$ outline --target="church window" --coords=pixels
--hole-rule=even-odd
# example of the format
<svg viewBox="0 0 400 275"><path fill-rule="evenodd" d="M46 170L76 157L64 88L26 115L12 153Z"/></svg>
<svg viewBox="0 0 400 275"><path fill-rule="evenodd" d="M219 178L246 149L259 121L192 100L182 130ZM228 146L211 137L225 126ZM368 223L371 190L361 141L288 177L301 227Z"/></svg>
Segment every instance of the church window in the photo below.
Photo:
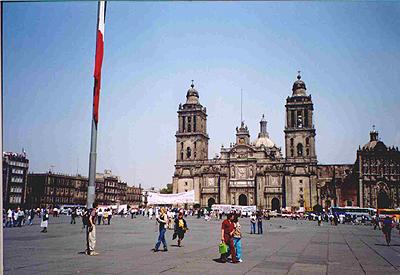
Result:
<svg viewBox="0 0 400 275"><path fill-rule="evenodd" d="M185 186L189 185L187 184L189 183L185 182Z"/></svg>
<svg viewBox="0 0 400 275"><path fill-rule="evenodd" d="M297 146L297 155L299 156L303 156L303 146L300 142Z"/></svg>
<svg viewBox="0 0 400 275"><path fill-rule="evenodd" d="M289 126L294 127L295 127L295 112L293 109L291 112L291 125Z"/></svg>
<svg viewBox="0 0 400 275"><path fill-rule="evenodd" d="M306 151L306 155L309 156L310 155L310 151L307 147Z"/></svg>
<svg viewBox="0 0 400 275"><path fill-rule="evenodd" d="M300 192L303 192L303 187L301 187L299 188Z"/></svg>
<svg viewBox="0 0 400 275"><path fill-rule="evenodd" d="M182 124L183 132L185 132L186 128L185 130L185 125L186 119L183 115L182 120Z"/></svg>
<svg viewBox="0 0 400 275"><path fill-rule="evenodd" d="M303 182L303 180L299 180L299 183L302 184Z"/></svg>
<svg viewBox="0 0 400 275"><path fill-rule="evenodd" d="M191 151L190 147L187 147L186 154L187 159L190 159L191 155Z"/></svg>
<svg viewBox="0 0 400 275"><path fill-rule="evenodd" d="M290 140L290 146L293 146L294 144L294 139L292 137Z"/></svg>
<svg viewBox="0 0 400 275"><path fill-rule="evenodd" d="M309 143L309 138L307 136L306 140L306 144L308 147Z"/></svg>
<svg viewBox="0 0 400 275"><path fill-rule="evenodd" d="M297 126L300 128L304 127L303 126L303 120L302 113L299 109L299 111L297 111Z"/></svg>
<svg viewBox="0 0 400 275"><path fill-rule="evenodd" d="M188 126L187 129L188 127L187 131L190 132L191 132L191 117L186 118L188 119Z"/></svg>
<svg viewBox="0 0 400 275"><path fill-rule="evenodd" d="M294 155L294 150L292 149L290 150L291 154L291 157L295 156Z"/></svg>
<svg viewBox="0 0 400 275"><path fill-rule="evenodd" d="M305 109L304 112L304 123L305 127L309 127L308 118L308 109Z"/></svg>
<svg viewBox="0 0 400 275"><path fill-rule="evenodd" d="M194 153L194 158L195 160L197 155L195 151Z"/></svg>
<svg viewBox="0 0 400 275"><path fill-rule="evenodd" d="M196 116L194 116L193 121L193 131L196 132Z"/></svg>
<svg viewBox="0 0 400 275"><path fill-rule="evenodd" d="M182 160L183 160L184 154L182 151L180 155L181 159Z"/></svg>
<svg viewBox="0 0 400 275"><path fill-rule="evenodd" d="M183 149L184 144L185 143L181 142L181 149Z"/></svg>
<svg viewBox="0 0 400 275"><path fill-rule="evenodd" d="M197 147L196 148L197 142L195 140L194 145L195 150Z"/></svg>

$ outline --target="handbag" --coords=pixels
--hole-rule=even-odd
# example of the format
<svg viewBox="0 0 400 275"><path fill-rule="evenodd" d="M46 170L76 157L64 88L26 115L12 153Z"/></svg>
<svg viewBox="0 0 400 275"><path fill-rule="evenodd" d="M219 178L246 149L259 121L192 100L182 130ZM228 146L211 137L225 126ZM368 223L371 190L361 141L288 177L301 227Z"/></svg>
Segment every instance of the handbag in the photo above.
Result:
<svg viewBox="0 0 400 275"><path fill-rule="evenodd" d="M223 242L222 241L219 245L219 252L220 254L224 254L228 252L228 246Z"/></svg>

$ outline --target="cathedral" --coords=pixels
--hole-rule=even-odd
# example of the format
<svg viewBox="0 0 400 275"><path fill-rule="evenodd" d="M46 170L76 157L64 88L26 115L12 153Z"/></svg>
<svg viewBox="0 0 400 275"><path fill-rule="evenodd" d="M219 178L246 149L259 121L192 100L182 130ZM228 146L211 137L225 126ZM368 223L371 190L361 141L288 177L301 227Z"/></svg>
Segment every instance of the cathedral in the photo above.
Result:
<svg viewBox="0 0 400 275"><path fill-rule="evenodd" d="M210 160L208 156L207 109L200 104L199 94L192 83L186 95L186 103L178 105L178 130L176 134L176 162L174 175L172 181L173 193L195 190L195 201L202 207L209 207L214 204L255 205L260 209L281 210L310 210L319 205L326 207L345 203L349 205L363 205L358 189L363 183L356 184L356 165L349 164L329 165L318 165L315 147L316 130L313 121L313 104L311 96L307 94L306 86L299 73L292 87L292 94L286 98L285 145L284 155L279 147L271 139L267 129L267 122L263 114L261 118L258 136L255 140L251 140L249 131L243 120L236 130L236 140L227 148L221 147L220 155ZM399 180L397 176L397 186L394 190L398 192Z"/></svg>

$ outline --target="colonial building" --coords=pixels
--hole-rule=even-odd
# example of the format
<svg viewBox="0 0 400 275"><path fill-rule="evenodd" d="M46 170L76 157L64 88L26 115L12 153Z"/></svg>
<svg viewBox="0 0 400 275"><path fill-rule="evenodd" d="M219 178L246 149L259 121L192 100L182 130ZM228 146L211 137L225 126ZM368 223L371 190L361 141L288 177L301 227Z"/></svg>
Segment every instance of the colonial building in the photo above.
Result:
<svg viewBox="0 0 400 275"><path fill-rule="evenodd" d="M77 175L68 175L49 172L45 173L32 173L28 175L28 194L27 207L52 207L64 205L86 205L87 198L88 178ZM96 203L104 205L125 204L126 202L127 183L120 181L118 177L112 174L110 170L107 170L103 173L96 173Z"/></svg>
<svg viewBox="0 0 400 275"><path fill-rule="evenodd" d="M26 199L27 185L27 177L28 173L29 161L26 157L26 154L23 152L22 154L6 152L7 153L3 153L3 199L3 205L5 209L10 208L23 207L25 203Z"/></svg>
<svg viewBox="0 0 400 275"><path fill-rule="evenodd" d="M365 207L384 208L393 208L400 207L400 195L399 191L400 185L400 153L397 147L388 147L378 138L378 133L374 128L370 133L370 141L357 150L357 159L354 166L355 173L358 185L358 204Z"/></svg>
<svg viewBox="0 0 400 275"><path fill-rule="evenodd" d="M132 207L138 207L142 206L142 189L140 185L138 186L140 187L132 186L127 186L126 189L126 203Z"/></svg>
<svg viewBox="0 0 400 275"><path fill-rule="evenodd" d="M313 115L314 108L311 96L307 94L306 86L299 73L292 87L292 94L286 99L285 140L285 157L280 149L270 138L267 128L267 122L262 114L259 133L255 140L251 140L249 131L243 120L236 130L236 140L227 148L221 147L220 155L212 159L208 159L207 109L200 104L198 91L194 87L193 83L187 92L185 103L178 106L178 130L176 134L176 162L173 180L173 194L191 190L195 190L195 201L202 206L210 206L215 203L222 204L255 205L259 208L278 210L285 208L293 210L300 209L310 209L318 205L327 208L334 205L389 206L399 206L399 153L397 149L387 147L377 139L378 133L371 133L371 141L358 151L356 164L336 164L324 165L318 164L315 143L316 132Z"/></svg>

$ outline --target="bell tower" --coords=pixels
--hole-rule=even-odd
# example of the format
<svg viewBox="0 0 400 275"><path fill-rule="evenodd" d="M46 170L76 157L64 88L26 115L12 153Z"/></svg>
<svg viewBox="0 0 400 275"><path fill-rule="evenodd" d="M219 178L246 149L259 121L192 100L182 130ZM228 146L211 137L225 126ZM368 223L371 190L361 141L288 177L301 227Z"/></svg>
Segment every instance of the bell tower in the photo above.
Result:
<svg viewBox="0 0 400 275"><path fill-rule="evenodd" d="M206 108L200 104L198 91L194 88L193 79L192 84L187 92L185 105L180 104L177 112L178 114L178 130L176 133L176 162L187 161L205 160L208 159L208 142L209 138L207 132L206 124L207 120Z"/></svg>
<svg viewBox="0 0 400 275"><path fill-rule="evenodd" d="M310 209L317 204L318 197L317 194L317 176L316 172L317 166L317 159L315 149L315 136L316 134L313 121L313 103L310 95L306 94L306 86L301 77L299 70L297 78L292 87L292 95L286 98L286 120L284 132L285 134L285 151L286 155L285 182L285 207L292 210L304 209Z"/></svg>
<svg viewBox="0 0 400 275"><path fill-rule="evenodd" d="M310 95L306 95L306 85L301 79L300 70L296 80L292 88L292 96L286 99L286 110L285 139L285 148L287 160L301 160L316 161L315 142L315 136L316 134L313 122L313 103Z"/></svg>

